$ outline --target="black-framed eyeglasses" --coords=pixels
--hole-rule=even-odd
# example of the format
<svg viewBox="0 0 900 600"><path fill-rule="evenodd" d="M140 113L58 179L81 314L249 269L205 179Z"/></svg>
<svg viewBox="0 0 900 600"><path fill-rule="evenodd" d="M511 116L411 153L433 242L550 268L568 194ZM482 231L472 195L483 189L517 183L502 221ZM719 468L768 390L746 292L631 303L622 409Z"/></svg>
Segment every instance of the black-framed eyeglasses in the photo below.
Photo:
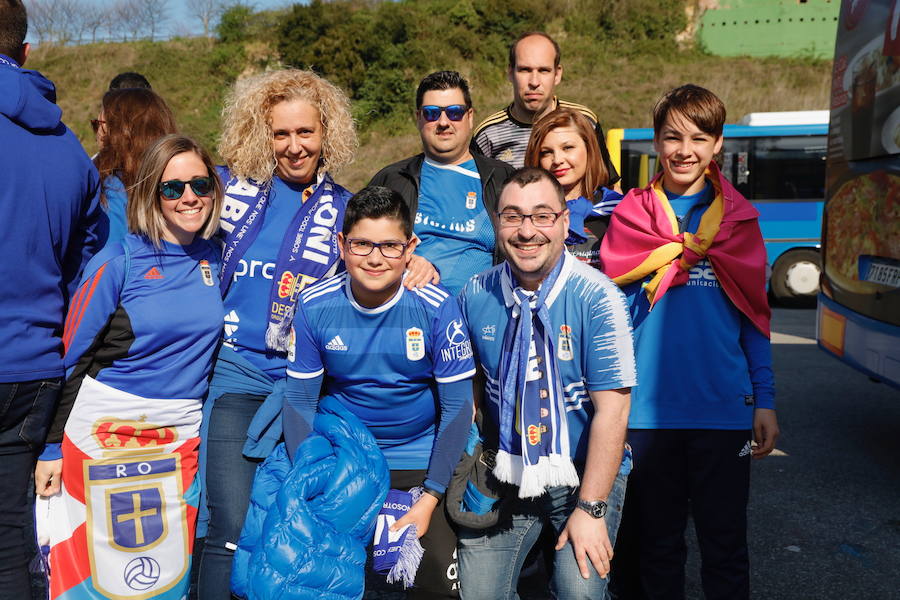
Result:
<svg viewBox="0 0 900 600"><path fill-rule="evenodd" d="M95 135L98 131L101 125L103 125L107 122L105 120L97 119L91 119L90 122L92 128Z"/></svg>
<svg viewBox="0 0 900 600"><path fill-rule="evenodd" d="M422 106L419 110L425 121L430 122L434 122L439 120L442 112L446 113L449 120L454 121L461 121L469 109L465 104L457 104L447 106L427 105Z"/></svg>
<svg viewBox="0 0 900 600"><path fill-rule="evenodd" d="M347 238L345 242L347 248L350 253L359 256L369 256L375 248L378 248L384 258L396 259L401 257L408 246L410 242L400 242L396 241L380 242L374 242L369 240L358 238Z"/></svg>
<svg viewBox="0 0 900 600"><path fill-rule="evenodd" d="M209 196L212 192L214 187L212 177L195 177L189 181L175 180L162 181L159 185L159 193L165 198L169 200L176 200L182 197L188 184L196 196Z"/></svg>
<svg viewBox="0 0 900 600"><path fill-rule="evenodd" d="M558 212L540 212L529 214L525 214L512 211L499 212L497 215L501 226L521 226L527 217L535 227L542 228L552 227L559 217L566 213L568 209L564 209Z"/></svg>

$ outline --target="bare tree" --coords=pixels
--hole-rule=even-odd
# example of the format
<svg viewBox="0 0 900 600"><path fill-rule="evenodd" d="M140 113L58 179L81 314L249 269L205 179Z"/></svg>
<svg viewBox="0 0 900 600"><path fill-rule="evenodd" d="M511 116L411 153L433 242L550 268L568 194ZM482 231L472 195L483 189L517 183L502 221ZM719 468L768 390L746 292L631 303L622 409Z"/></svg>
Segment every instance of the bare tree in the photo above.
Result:
<svg viewBox="0 0 900 600"><path fill-rule="evenodd" d="M209 37L211 30L215 23L229 6L230 2L227 0L184 0L190 15L196 17L202 24L204 37Z"/></svg>
<svg viewBox="0 0 900 600"><path fill-rule="evenodd" d="M111 18L110 11L108 6L102 5L95 1L84 5L83 10L82 19L84 35L89 34L92 43L97 41L99 32L104 29L108 29Z"/></svg>
<svg viewBox="0 0 900 600"><path fill-rule="evenodd" d="M55 41L55 24L54 22L56 13L52 6L53 0L30 0L26 5L28 16L28 25L29 31L35 35L39 44L50 41Z"/></svg>
<svg viewBox="0 0 900 600"><path fill-rule="evenodd" d="M113 17L109 25L110 33L114 36L116 32L121 33L123 41L130 39L137 39L144 26L144 17L142 13L142 0L116 0L110 13Z"/></svg>
<svg viewBox="0 0 900 600"><path fill-rule="evenodd" d="M148 31L152 42L155 38L157 32L168 19L168 0L141 0L140 7L141 16Z"/></svg>
<svg viewBox="0 0 900 600"><path fill-rule="evenodd" d="M58 16L57 22L60 24L59 31L60 43L79 42L84 37L85 29L85 11L90 5L86 3L81 3L77 0L54 0L57 6Z"/></svg>

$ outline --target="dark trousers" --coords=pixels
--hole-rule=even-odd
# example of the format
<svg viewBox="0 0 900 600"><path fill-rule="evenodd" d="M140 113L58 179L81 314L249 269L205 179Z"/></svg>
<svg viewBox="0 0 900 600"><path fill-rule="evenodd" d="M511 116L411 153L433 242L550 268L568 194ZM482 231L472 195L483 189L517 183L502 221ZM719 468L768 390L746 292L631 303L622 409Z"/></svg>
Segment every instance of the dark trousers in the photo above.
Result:
<svg viewBox="0 0 900 600"><path fill-rule="evenodd" d="M701 556L701 581L706 600L737 600L749 598L749 564L746 531L747 527L746 510L748 499L751 431L745 430L630 430L628 438L633 450L634 468L629 478L622 521L615 550L612 575L614 597L621 600L677 600L685 598L686 526L689 513L693 517Z"/></svg>
<svg viewBox="0 0 900 600"><path fill-rule="evenodd" d="M401 585L387 584L385 575L374 573L367 563L366 584L366 597L389 598L405 598L409 600L422 600L457 599L459 586L457 552L457 536L450 523L442 499L435 508L426 534L419 539L425 552L417 571L414 586L403 593ZM391 470L391 488L404 491L422 484L425 478L426 470ZM369 550L369 563L371 563L371 547Z"/></svg>
<svg viewBox="0 0 900 600"><path fill-rule="evenodd" d="M208 536L198 546L199 555L197 579L197 597L201 600L227 600L231 598L230 581L233 556L246 516L253 479L259 460L245 457L242 453L249 425L264 397L244 394L224 394L216 399L211 413L207 441L206 491L209 514Z"/></svg>
<svg viewBox="0 0 900 600"><path fill-rule="evenodd" d="M61 383L59 379L0 384L0 488L0 598L13 598L30 599L32 593L28 565L36 548L35 535L33 527L33 503L29 488L33 484L31 479L37 457L42 450L49 425L55 410Z"/></svg>

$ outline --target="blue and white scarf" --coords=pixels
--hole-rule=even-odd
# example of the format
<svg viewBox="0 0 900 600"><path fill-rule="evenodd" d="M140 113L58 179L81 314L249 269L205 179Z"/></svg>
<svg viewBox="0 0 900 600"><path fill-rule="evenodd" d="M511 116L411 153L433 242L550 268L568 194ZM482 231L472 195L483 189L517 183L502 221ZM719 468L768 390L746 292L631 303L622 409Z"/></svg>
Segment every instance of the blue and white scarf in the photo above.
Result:
<svg viewBox="0 0 900 600"><path fill-rule="evenodd" d="M328 173L321 177L313 193L299 208L289 226L279 249L270 297L266 345L273 350L286 352L290 343L290 329L299 292L306 286L324 277L332 275L338 269L339 257L336 230L341 226L346 205L351 194L333 181ZM227 174L226 196L220 221L224 242L220 286L223 297L231 284L234 272L241 258L257 237L262 227L272 185L271 181L261 184L234 176L222 169L223 180Z"/></svg>
<svg viewBox="0 0 900 600"><path fill-rule="evenodd" d="M419 566L425 551L419 541L416 525L411 524L396 532L390 531L390 527L404 516L421 497L424 492L423 487L415 487L407 491L390 489L377 518L376 530L373 542L373 570L377 573L386 574L388 583L400 582L404 588L412 587Z"/></svg>
<svg viewBox="0 0 900 600"><path fill-rule="evenodd" d="M561 272L565 258L565 252L535 293L518 287L507 262L502 277L512 318L504 336L502 360L500 366L499 446L493 473L499 480L519 486L519 498L541 496L547 487L562 486L578 487L579 479L571 458L564 400L564 393L556 357L553 328L546 302Z"/></svg>

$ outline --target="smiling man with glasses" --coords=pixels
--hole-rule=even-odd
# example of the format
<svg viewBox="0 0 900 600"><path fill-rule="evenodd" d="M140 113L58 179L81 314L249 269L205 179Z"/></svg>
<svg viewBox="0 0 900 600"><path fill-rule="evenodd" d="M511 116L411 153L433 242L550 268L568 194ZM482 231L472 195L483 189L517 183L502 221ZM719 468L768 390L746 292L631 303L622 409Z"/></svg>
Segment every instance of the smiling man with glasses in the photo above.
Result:
<svg viewBox="0 0 900 600"><path fill-rule="evenodd" d="M513 173L503 188L498 207L497 244L507 261L472 279L460 293L460 303L471 332L475 358L483 373L484 390L476 390L476 402L481 414L484 453L496 453L492 475L508 485L500 493L497 524L484 529L459 527L460 588L462 600L492 600L516 598L516 584L528 551L535 545L545 525L551 525L556 542L551 588L555 599L606 599L607 575L632 458L624 446L631 388L636 380L630 320L624 295L608 277L564 251L570 221L563 190L554 176L541 168L524 168Z"/></svg>
<svg viewBox="0 0 900 600"><path fill-rule="evenodd" d="M454 71L441 71L427 75L420 83L416 95L416 120L424 152L388 166L375 175L370 184L385 186L399 192L412 211L416 236L421 240L417 252L434 264L441 271L441 282L455 295L471 276L490 267L495 261L494 234L491 215L495 210L502 182L513 169L504 163L480 156L473 157L469 150L474 114L468 84L460 74Z"/></svg>

